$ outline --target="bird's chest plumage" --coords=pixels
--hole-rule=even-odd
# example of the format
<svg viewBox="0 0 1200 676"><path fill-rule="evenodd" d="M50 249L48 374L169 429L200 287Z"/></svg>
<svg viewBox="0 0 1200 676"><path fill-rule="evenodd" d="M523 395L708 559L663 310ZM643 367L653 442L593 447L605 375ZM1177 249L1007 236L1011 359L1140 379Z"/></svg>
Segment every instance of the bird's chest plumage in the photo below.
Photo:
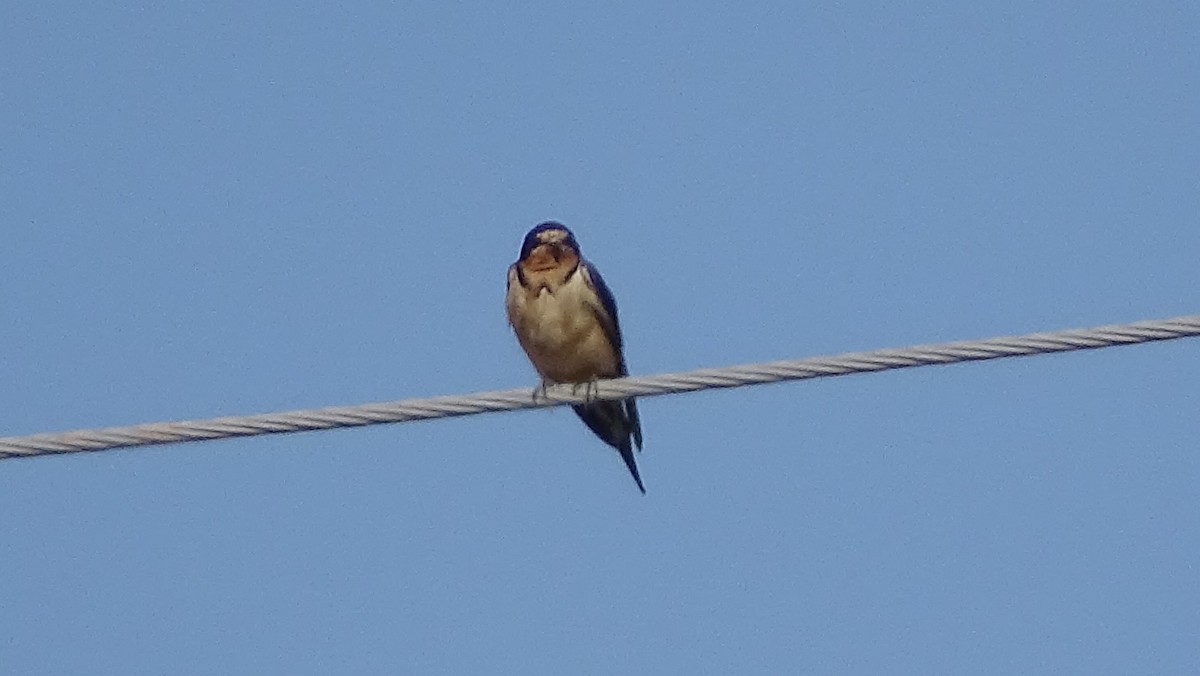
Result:
<svg viewBox="0 0 1200 676"><path fill-rule="evenodd" d="M551 382L582 382L592 379L619 375L619 356L607 337L597 315L597 299L582 277L582 273L577 272L556 288L529 279L526 286L516 283L510 284L506 301L509 318L521 345L542 377Z"/></svg>

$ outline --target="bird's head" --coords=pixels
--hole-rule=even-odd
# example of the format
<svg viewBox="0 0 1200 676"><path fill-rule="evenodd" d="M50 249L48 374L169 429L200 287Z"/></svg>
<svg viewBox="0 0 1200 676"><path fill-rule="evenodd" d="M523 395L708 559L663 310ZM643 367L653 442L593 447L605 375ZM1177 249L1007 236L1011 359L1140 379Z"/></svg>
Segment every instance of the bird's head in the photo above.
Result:
<svg viewBox="0 0 1200 676"><path fill-rule="evenodd" d="M580 260L579 246L570 230L560 223L551 221L542 223L530 230L524 238L518 262L525 273L542 273L554 270L574 270Z"/></svg>

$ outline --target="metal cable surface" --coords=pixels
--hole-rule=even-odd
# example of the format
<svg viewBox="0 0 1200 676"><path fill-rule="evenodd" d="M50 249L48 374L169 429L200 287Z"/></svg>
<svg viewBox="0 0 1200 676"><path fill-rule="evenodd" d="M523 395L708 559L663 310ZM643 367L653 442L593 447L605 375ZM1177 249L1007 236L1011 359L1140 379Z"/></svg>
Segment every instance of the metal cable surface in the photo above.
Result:
<svg viewBox="0 0 1200 676"><path fill-rule="evenodd" d="M598 400L651 396L934 365L1109 347L1200 336L1200 314L1167 319L1044 333L908 347L663 374L607 380L577 386L559 385L541 389L518 389L371 404L219 418L138 425L25 436L0 437L0 459L112 449L412 421L519 409L540 408Z"/></svg>

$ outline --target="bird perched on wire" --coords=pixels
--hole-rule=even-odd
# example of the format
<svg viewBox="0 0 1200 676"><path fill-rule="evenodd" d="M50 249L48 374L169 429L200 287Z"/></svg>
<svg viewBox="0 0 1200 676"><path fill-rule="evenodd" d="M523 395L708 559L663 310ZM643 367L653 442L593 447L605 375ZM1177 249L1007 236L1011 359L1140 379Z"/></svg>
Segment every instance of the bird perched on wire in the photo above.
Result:
<svg viewBox="0 0 1200 676"><path fill-rule="evenodd" d="M506 308L509 321L522 348L545 383L590 383L597 379L627 376L627 371L615 300L596 267L582 257L578 243L570 230L560 223L549 221L536 226L525 235L518 260L508 268ZM645 489L633 455L633 446L642 449L642 433L635 399L620 401L598 401L573 406L574 411L597 436L617 450L642 493Z"/></svg>

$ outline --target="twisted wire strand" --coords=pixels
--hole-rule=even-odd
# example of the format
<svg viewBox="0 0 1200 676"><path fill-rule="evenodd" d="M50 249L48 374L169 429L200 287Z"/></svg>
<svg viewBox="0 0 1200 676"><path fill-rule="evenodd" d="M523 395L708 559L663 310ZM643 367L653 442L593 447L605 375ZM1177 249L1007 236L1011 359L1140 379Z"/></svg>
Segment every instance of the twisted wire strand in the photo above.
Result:
<svg viewBox="0 0 1200 676"><path fill-rule="evenodd" d="M0 437L0 459L102 450L402 422L626 398L652 396L916 367L1109 347L1200 336L1200 314L1167 319L1025 335L945 343L707 369L650 376L604 380L576 386L561 385L532 389L517 389L359 405L139 425L26 436Z"/></svg>

